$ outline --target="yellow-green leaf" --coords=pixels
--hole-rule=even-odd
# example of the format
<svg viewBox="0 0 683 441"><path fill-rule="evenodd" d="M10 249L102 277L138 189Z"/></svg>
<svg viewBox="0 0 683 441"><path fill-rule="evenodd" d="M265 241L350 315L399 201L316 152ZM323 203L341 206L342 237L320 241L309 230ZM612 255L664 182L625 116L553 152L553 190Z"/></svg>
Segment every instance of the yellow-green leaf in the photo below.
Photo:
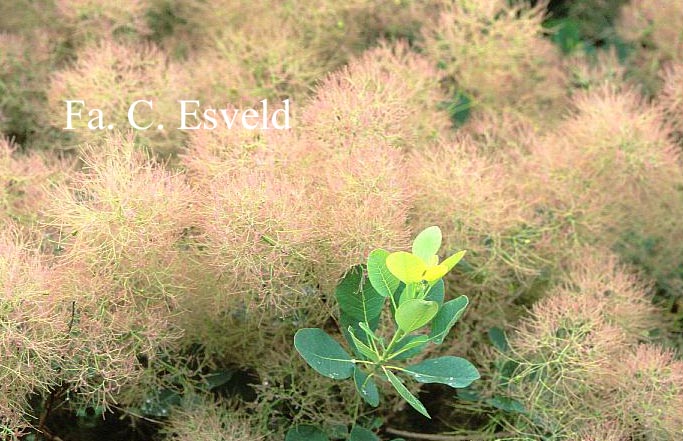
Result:
<svg viewBox="0 0 683 441"><path fill-rule="evenodd" d="M420 282L423 278L426 269L426 265L424 261L416 255L402 251L389 254L386 259L386 265L390 272L403 283L408 284Z"/></svg>
<svg viewBox="0 0 683 441"><path fill-rule="evenodd" d="M424 276L424 280L431 282L435 281L440 279L448 273L448 269L444 262L436 266L430 267L426 269Z"/></svg>
<svg viewBox="0 0 683 441"><path fill-rule="evenodd" d="M437 303L433 301L428 301L420 299L411 299L400 305L396 311L395 318L399 328L406 334L418 329L430 322L434 318L440 308Z"/></svg>
<svg viewBox="0 0 683 441"><path fill-rule="evenodd" d="M429 262L434 255L436 255L441 245L442 239L442 234L440 228L437 226L432 226L425 229L417 235L413 242L412 249L412 253L420 258L425 262Z"/></svg>
<svg viewBox="0 0 683 441"><path fill-rule="evenodd" d="M444 260L440 265L445 265L446 269L447 268L446 272L450 271L459 261L463 258L467 251L465 250L461 250Z"/></svg>
<svg viewBox="0 0 683 441"><path fill-rule="evenodd" d="M367 264L368 278L371 284L378 293L384 297L387 297L393 295L399 287L400 282L391 272L386 265L386 260L390 253L382 249L376 249L370 253Z"/></svg>

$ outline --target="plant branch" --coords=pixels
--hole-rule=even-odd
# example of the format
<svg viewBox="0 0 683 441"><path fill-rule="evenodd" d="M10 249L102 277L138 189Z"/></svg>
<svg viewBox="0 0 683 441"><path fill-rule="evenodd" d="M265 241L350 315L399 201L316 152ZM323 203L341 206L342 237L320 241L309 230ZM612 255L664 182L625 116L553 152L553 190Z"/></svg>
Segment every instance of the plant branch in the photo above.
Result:
<svg viewBox="0 0 683 441"><path fill-rule="evenodd" d="M386 428L386 432L395 435L419 440L442 441L471 441L495 439L515 436L515 434L510 432L502 432L491 434L481 434L481 433L469 435L452 435L430 434L425 434L413 432L390 428Z"/></svg>
<svg viewBox="0 0 683 441"><path fill-rule="evenodd" d="M63 394L66 389L65 385L60 387L50 392L50 394L46 400L45 407L40 417L38 426L38 430L46 440L51 441L62 441L62 439L55 435L54 435L47 429L46 424L48 418L54 406L55 402L59 396Z"/></svg>
<svg viewBox="0 0 683 441"><path fill-rule="evenodd" d="M69 335L70 337L72 330L73 326L75 317L75 312L76 300L72 301L71 310L71 316L68 329L67 335Z"/></svg>

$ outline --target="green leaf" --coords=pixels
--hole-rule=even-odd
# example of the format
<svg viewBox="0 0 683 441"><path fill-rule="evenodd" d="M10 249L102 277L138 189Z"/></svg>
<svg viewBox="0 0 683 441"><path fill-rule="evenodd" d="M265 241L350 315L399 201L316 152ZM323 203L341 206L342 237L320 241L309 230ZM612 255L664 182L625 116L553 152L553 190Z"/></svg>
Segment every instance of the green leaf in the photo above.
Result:
<svg viewBox="0 0 683 441"><path fill-rule="evenodd" d="M325 428L327 435L333 440L346 440L349 435L349 430L346 424L337 423L335 424L331 424Z"/></svg>
<svg viewBox="0 0 683 441"><path fill-rule="evenodd" d="M290 428L286 434L285 441L330 441L326 434L316 427L311 425L297 425L297 426Z"/></svg>
<svg viewBox="0 0 683 441"><path fill-rule="evenodd" d="M441 278L431 287L423 299L437 302L441 306L444 300L445 294L445 286L444 282Z"/></svg>
<svg viewBox="0 0 683 441"><path fill-rule="evenodd" d="M420 282L423 278L426 268L426 263L418 256L402 251L389 254L386 259L386 265L390 272L403 283L408 284Z"/></svg>
<svg viewBox="0 0 683 441"><path fill-rule="evenodd" d="M469 388L457 389L457 394L458 398L464 401L473 402L478 402L482 400L482 398L479 392L475 390Z"/></svg>
<svg viewBox="0 0 683 441"><path fill-rule="evenodd" d="M549 27L554 31L551 35L551 41L557 45L558 45L564 54L569 54L581 47L582 42L580 25L577 21L570 18L564 18L562 19L548 20L544 25L544 27Z"/></svg>
<svg viewBox="0 0 683 441"><path fill-rule="evenodd" d="M396 311L395 318L399 328L405 333L409 333L427 324L437 314L439 307L437 303L433 301L429 301L418 299L411 299L400 305Z"/></svg>
<svg viewBox="0 0 683 441"><path fill-rule="evenodd" d="M409 300L412 300L418 298L418 292L421 285L416 283L412 283L409 285L403 285L404 287L398 300L398 306L400 306ZM394 311L394 315L396 315L396 311Z"/></svg>
<svg viewBox="0 0 683 441"><path fill-rule="evenodd" d="M441 308L432 323L430 338L437 344L441 344L444 340L451 329L464 312L468 304L468 298L463 295L457 298L445 303Z"/></svg>
<svg viewBox="0 0 683 441"><path fill-rule="evenodd" d="M468 386L474 381L480 378L478 371L470 362L462 358L451 356L445 356L437 358L425 360L417 364L405 368L405 372L413 377L416 381L424 383L438 383L445 384L454 388L463 388Z"/></svg>
<svg viewBox="0 0 683 441"><path fill-rule="evenodd" d="M369 346L371 341L363 328L367 328L372 335L372 331L367 325L352 318L347 314L342 311L340 315L340 323L343 336L358 358L362 358L363 354L358 349L355 344L354 340L348 330L350 326L354 331L354 335L365 344ZM370 327L376 329L379 323L379 317L370 323Z"/></svg>
<svg viewBox="0 0 683 441"><path fill-rule="evenodd" d="M400 282L389 270L386 265L386 260L390 253L387 251L380 249L376 249L369 254L367 266L368 277L371 284L378 293L384 297L392 296L398 288Z"/></svg>
<svg viewBox="0 0 683 441"><path fill-rule="evenodd" d="M416 410L423 415L431 419L427 411L422 403L410 392L396 375L392 372L388 370L383 368L384 371L389 381L392 385L403 398Z"/></svg>
<svg viewBox="0 0 683 441"><path fill-rule="evenodd" d="M171 411L173 407L179 405L182 400L182 396L177 392L173 390L164 388L165 389L158 390L151 396L145 399L140 409L142 414L147 417L167 417Z"/></svg>
<svg viewBox="0 0 683 441"><path fill-rule="evenodd" d="M449 116L455 127L461 127L469 118L471 113L471 109L474 105L472 99L463 91L458 91L451 100L443 103L439 107L445 109L449 115Z"/></svg>
<svg viewBox="0 0 683 441"><path fill-rule="evenodd" d="M402 284L403 288L400 296L398 302L399 306L409 300L417 298L419 288L419 284L414 284L406 285Z"/></svg>
<svg viewBox="0 0 683 441"><path fill-rule="evenodd" d="M236 371L236 369L231 368L227 368L227 369L216 371L208 374L203 378L209 390L217 388L229 382L232 378Z"/></svg>
<svg viewBox="0 0 683 441"><path fill-rule="evenodd" d="M374 433L367 429L360 426L354 426L351 431L348 441L382 441Z"/></svg>
<svg viewBox="0 0 683 441"><path fill-rule="evenodd" d="M373 327L371 326L366 325L368 324L362 322L358 322L358 326L368 338L368 339L367 341L369 345L369 339L372 339L376 341L377 342L383 342L383 338L376 336L373 331ZM374 329L378 328L374 325Z"/></svg>
<svg viewBox="0 0 683 441"><path fill-rule="evenodd" d="M507 339L504 331L500 328L496 327L489 328L488 335L489 339L491 342L499 351L503 352L507 351L509 347Z"/></svg>
<svg viewBox="0 0 683 441"><path fill-rule="evenodd" d="M350 377L353 373L354 363L349 354L344 350L340 344L321 329L317 328L304 328L297 331L295 335L294 342L295 347L299 353L312 368L324 376L335 379L345 379Z"/></svg>
<svg viewBox="0 0 683 441"><path fill-rule="evenodd" d="M378 407L380 398L378 389L374 380L357 366L356 365L353 376L356 389L361 397L369 404L374 407Z"/></svg>
<svg viewBox="0 0 683 441"><path fill-rule="evenodd" d="M335 294L341 310L356 321L370 322L380 316L384 302L384 297L377 293L370 283L364 278L363 269L362 265L357 265L349 270L336 289Z"/></svg>
<svg viewBox="0 0 683 441"><path fill-rule="evenodd" d="M378 430L382 428L385 422L385 419L379 416L374 416L376 417L370 418L372 419L366 418L364 422L364 427L370 430Z"/></svg>
<svg viewBox="0 0 683 441"><path fill-rule="evenodd" d="M496 366L500 373L499 379L498 383L502 386L507 386L519 366L519 362L512 360L507 360L502 363L502 367L499 362Z"/></svg>
<svg viewBox="0 0 683 441"><path fill-rule="evenodd" d="M412 336L408 336L400 340L400 341L393 350L393 355L389 358L399 360L405 360L419 354L429 340L429 337L424 335L414 335Z"/></svg>
<svg viewBox="0 0 683 441"><path fill-rule="evenodd" d="M437 226L432 226L425 229L417 235L412 244L412 254L413 254L419 257L425 262L429 262L434 254L435 256L441 246L442 238L442 234L440 228Z"/></svg>
<svg viewBox="0 0 683 441"><path fill-rule="evenodd" d="M513 413L526 414L526 410L523 405L523 404L518 401L508 397L500 396L494 396L494 397L487 399L486 403L498 409L508 412Z"/></svg>
<svg viewBox="0 0 683 441"><path fill-rule="evenodd" d="M355 334L353 327L349 326L347 329L356 347L361 354L369 360L377 362L379 358L378 354L367 344L358 339Z"/></svg>

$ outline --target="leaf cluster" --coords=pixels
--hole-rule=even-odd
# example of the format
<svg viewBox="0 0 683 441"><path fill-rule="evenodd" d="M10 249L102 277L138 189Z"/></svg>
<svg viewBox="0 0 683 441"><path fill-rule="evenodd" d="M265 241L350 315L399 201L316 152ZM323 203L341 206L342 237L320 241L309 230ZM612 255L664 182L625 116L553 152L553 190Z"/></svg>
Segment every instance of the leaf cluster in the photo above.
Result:
<svg viewBox="0 0 683 441"><path fill-rule="evenodd" d="M320 374L336 380L353 379L357 391L364 401L374 407L379 406L380 398L377 381L387 382L415 409L423 415L430 418L425 406L407 388L402 377L411 378L420 383L440 383L455 388L464 388L480 377L477 370L467 359L451 356L438 357L407 365L403 363L418 355L430 344L440 345L452 327L463 314L469 302L465 295L444 303L445 289L443 278L464 256L465 251L460 251L439 263L437 253L441 245L441 230L434 226L424 230L414 240L411 253L400 251L391 253L380 248L370 252L366 265L357 265L349 270L336 288L336 296L340 309L339 322L350 352L321 328L306 328L298 330L294 339L295 348L308 364ZM393 324L393 336L387 341L379 325L381 316L385 309L390 312Z"/></svg>

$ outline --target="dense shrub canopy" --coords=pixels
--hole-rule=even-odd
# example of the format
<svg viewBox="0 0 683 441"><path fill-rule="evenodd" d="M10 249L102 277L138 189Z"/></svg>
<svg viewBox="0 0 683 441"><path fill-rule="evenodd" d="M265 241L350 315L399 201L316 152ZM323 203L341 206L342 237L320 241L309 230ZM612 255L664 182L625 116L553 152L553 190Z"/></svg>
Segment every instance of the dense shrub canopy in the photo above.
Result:
<svg viewBox="0 0 683 441"><path fill-rule="evenodd" d="M291 427L323 431L331 439L347 439L352 428L362 426L382 437L413 432L455 432L464 439L536 439L605 441L683 439L683 365L681 361L683 310L683 4L678 0L591 0L582 2L437 0L268 1L136 0L101 2L90 0L0 1L0 440L81 439L76 432L115 423L124 430L154 431L148 439L191 440L283 439ZM352 384L318 376L296 353L292 339L299 328L317 327L341 341L349 331L341 322L334 289L350 267L366 262L372 249L407 250L415 234L432 225L441 226L445 256L465 248L468 254L448 276L446 301L466 294L470 307L442 346L428 345L417 361L434 356L467 357L483 377L455 394L434 384L409 386L426 404L435 420L427 427L390 387L380 386L383 401L376 409L359 399ZM215 129L179 130L180 100L197 100L199 110L189 124L210 122L203 109L215 109ZM265 121L279 121L288 109L290 129L240 126L243 109L260 109L266 99ZM129 106L140 99L154 103L137 109L136 122L150 130L131 129ZM82 100L70 131L65 100ZM220 114L236 115L237 124L227 128ZM88 128L99 123L91 109L102 110L102 130ZM395 325L384 315L378 333Z"/></svg>

